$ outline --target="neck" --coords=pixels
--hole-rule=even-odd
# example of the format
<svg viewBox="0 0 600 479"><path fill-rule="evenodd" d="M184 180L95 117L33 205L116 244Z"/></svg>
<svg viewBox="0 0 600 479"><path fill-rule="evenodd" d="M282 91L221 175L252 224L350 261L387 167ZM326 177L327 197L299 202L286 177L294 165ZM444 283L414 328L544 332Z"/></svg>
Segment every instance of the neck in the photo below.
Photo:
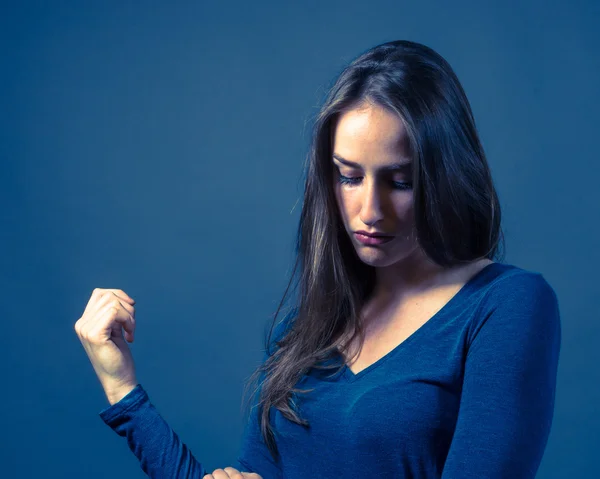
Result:
<svg viewBox="0 0 600 479"><path fill-rule="evenodd" d="M417 293L425 290L439 283L440 280L448 270L448 268L441 267L428 258L421 249L417 249L415 252L403 260L385 267L378 267L376 270L376 285L372 296L381 298L390 297L396 297L408 293Z"/></svg>

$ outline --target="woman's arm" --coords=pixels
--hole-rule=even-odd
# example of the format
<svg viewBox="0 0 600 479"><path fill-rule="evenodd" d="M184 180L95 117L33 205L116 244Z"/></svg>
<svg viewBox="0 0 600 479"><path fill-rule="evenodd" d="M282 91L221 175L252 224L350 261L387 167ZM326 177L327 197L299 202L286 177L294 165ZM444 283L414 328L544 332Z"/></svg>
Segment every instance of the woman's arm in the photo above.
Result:
<svg viewBox="0 0 600 479"><path fill-rule="evenodd" d="M128 446L140 462L141 469L151 478L167 478L172 479L195 478L199 479L209 472L198 462L189 449L182 441L154 407L142 385L138 384L133 390L118 402L101 411L100 416L105 423L109 426L119 435L126 438Z"/></svg>
<svg viewBox="0 0 600 479"><path fill-rule="evenodd" d="M456 428L442 474L442 479L504 479L534 479L543 456L551 428L554 408L557 371L561 339L561 328L557 298L553 290L539 273L517 274L499 282L490 293L491 309L478 327L466 358L463 387Z"/></svg>

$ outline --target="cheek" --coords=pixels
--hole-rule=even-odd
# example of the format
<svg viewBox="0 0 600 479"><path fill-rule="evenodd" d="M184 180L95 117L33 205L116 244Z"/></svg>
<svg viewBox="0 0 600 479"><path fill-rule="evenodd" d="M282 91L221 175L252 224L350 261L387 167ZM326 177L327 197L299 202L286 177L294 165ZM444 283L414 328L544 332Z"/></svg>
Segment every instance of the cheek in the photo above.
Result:
<svg viewBox="0 0 600 479"><path fill-rule="evenodd" d="M399 198L394 205L394 209L398 218L404 221L412 221L413 215L413 203L412 198Z"/></svg>

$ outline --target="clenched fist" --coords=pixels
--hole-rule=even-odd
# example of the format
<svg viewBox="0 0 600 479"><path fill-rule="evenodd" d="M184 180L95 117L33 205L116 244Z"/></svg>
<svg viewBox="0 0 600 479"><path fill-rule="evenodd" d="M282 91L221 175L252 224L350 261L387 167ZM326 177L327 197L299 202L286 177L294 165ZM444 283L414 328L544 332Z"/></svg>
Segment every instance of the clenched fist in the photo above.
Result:
<svg viewBox="0 0 600 479"><path fill-rule="evenodd" d="M211 474L207 474L203 476L203 479L262 479L262 477L255 473L241 472L236 469L232 467L227 467L223 469L217 469Z"/></svg>
<svg viewBox="0 0 600 479"><path fill-rule="evenodd" d="M111 405L117 402L130 392L137 384L134 361L126 341L133 342L135 327L135 301L120 289L105 289L94 289L83 314L76 322L74 328L90 360L100 382Z"/></svg>

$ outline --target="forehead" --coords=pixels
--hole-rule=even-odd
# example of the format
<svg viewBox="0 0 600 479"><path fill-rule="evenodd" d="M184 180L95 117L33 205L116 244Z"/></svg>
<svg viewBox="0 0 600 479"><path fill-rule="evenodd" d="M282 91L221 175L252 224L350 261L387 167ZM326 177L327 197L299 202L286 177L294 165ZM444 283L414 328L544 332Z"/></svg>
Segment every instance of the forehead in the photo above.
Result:
<svg viewBox="0 0 600 479"><path fill-rule="evenodd" d="M368 157L375 156L380 157L384 155L408 157L408 135L402 119L394 112L375 104L367 104L341 113L335 125L333 139L334 152L343 158L356 157Z"/></svg>

